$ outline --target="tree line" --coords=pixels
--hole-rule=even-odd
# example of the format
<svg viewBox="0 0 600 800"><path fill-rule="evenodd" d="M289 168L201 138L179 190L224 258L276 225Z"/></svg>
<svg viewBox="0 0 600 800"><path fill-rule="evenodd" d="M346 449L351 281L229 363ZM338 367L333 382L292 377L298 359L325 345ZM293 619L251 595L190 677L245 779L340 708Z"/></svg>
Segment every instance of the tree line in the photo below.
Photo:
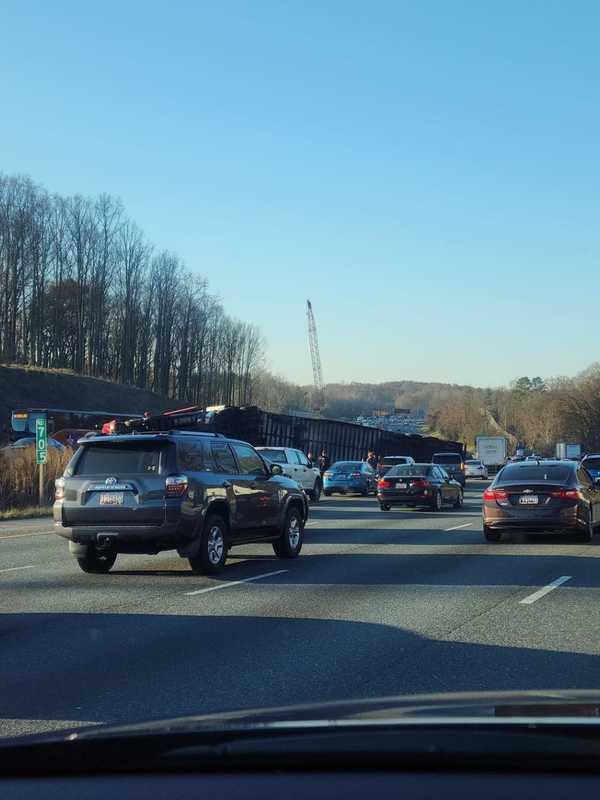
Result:
<svg viewBox="0 0 600 800"><path fill-rule="evenodd" d="M506 435L513 448L520 444L544 455L552 455L557 441L580 442L587 451L600 452L600 364L594 364L576 377L562 377L546 380L524 376L514 381L509 388L491 389L464 389L449 401L440 405L434 404L430 411L430 425L443 436L463 441L472 446L478 434Z"/></svg>
<svg viewBox="0 0 600 800"><path fill-rule="evenodd" d="M95 197L52 195L27 177L0 175L0 361L53 368L69 368L79 373L108 378L196 404L250 404L260 390L264 345L257 326L229 317L217 297L209 292L206 280L187 271L178 256L168 251L156 251L116 198L105 194Z"/></svg>

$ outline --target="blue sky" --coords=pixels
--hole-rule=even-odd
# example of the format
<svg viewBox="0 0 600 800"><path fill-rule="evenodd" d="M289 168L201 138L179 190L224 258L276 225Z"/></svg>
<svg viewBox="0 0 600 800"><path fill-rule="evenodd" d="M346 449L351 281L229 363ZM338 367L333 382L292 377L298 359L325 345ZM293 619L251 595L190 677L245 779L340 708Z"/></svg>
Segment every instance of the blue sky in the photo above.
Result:
<svg viewBox="0 0 600 800"><path fill-rule="evenodd" d="M115 193L157 247L175 250L191 269L205 275L231 314L259 324L267 341L269 367L293 381L308 382L311 376L305 321L305 298L313 300L326 381L415 379L498 386L522 374L573 374L600 358L597 336L599 273L600 108L598 103L600 6L597 2L300 2L178 2L6 2L2 4L0 171L28 174L56 193Z"/></svg>

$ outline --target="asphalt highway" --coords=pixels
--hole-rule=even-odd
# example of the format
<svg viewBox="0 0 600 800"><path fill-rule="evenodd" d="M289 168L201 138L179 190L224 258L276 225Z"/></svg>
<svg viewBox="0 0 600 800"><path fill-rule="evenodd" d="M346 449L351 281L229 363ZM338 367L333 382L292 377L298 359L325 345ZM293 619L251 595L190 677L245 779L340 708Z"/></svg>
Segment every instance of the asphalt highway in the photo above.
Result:
<svg viewBox="0 0 600 800"><path fill-rule="evenodd" d="M232 551L225 571L216 579L192 575L187 562L170 553L153 556L120 556L109 575L85 575L70 556L65 541L53 534L49 519L0 523L0 736L216 711L385 695L479 690L594 688L600 687L600 532L592 544L547 537L489 544L482 539L480 495L486 483L469 482L463 509L434 512L405 510L380 511L375 499L333 496L312 507L301 557L294 561L277 560L270 546L249 546Z"/></svg>

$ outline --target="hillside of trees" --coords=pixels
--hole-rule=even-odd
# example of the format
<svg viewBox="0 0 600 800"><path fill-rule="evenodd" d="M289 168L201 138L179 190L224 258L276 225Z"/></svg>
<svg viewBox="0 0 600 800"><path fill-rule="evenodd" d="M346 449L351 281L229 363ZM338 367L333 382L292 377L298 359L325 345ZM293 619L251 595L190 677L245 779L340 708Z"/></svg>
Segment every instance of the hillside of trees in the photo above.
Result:
<svg viewBox="0 0 600 800"><path fill-rule="evenodd" d="M120 201L109 195L94 197L52 195L26 177L0 175L0 361L54 368L68 368L79 374L102 377L199 404L215 403L242 404L254 401L254 381L262 365L264 345L256 326L228 316L219 300L208 291L207 280L187 271L178 256L169 251L156 251L124 209Z"/></svg>

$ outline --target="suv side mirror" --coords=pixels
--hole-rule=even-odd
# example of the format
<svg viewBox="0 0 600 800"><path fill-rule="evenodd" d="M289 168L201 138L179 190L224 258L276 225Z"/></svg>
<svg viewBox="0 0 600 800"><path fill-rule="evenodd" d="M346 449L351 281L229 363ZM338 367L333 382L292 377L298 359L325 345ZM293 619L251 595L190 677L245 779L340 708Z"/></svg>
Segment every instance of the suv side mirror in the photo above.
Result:
<svg viewBox="0 0 600 800"><path fill-rule="evenodd" d="M283 470L280 464L276 463L272 463L270 466L270 471L271 475L281 475L283 474Z"/></svg>

